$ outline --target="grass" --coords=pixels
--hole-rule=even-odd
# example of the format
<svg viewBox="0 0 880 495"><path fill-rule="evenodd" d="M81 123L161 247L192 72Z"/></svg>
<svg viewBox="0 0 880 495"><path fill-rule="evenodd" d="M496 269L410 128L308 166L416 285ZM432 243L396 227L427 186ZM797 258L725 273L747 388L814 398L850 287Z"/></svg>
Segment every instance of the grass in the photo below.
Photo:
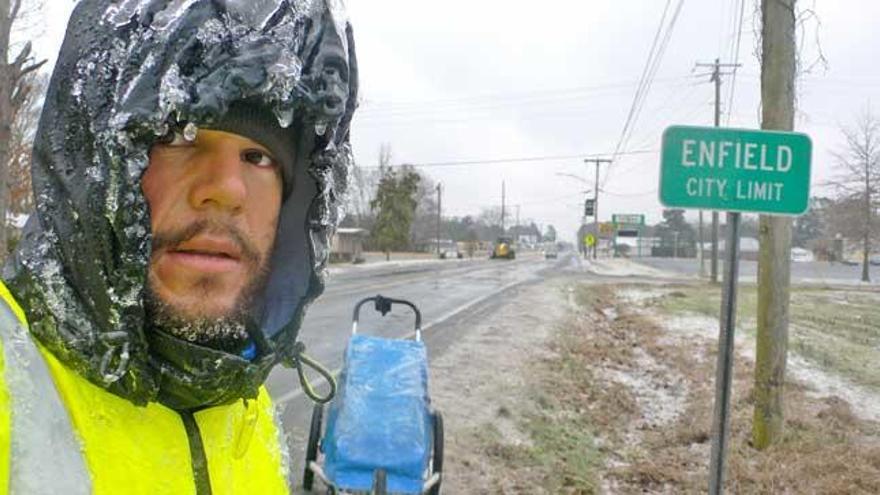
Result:
<svg viewBox="0 0 880 495"><path fill-rule="evenodd" d="M596 474L601 463L601 458L590 426L585 418L571 417L561 419L563 411L556 403L540 413L532 415L521 422L519 428L529 434L531 443L526 445L512 445L494 425L488 425L486 429L476 434L476 442L484 446L483 451L492 461L502 464L510 472L517 472L516 480L508 479L514 485L506 487L517 493L542 493L555 494L564 493L582 495L599 493ZM507 492L499 486L498 492Z"/></svg>
<svg viewBox="0 0 880 495"><path fill-rule="evenodd" d="M880 324L880 293L839 289L797 287L791 290L789 349L819 367L839 374L858 384L880 392ZM671 314L689 312L718 318L721 298L719 287L682 287L659 301L660 308ZM737 314L738 328L753 336L756 330L757 295L755 286L740 287Z"/></svg>
<svg viewBox="0 0 880 495"><path fill-rule="evenodd" d="M731 436L729 445L726 483L729 492L749 494L782 493L846 493L869 494L880 493L880 441L876 423L862 421L854 416L848 404L837 398L818 399L810 397L802 385L786 383L785 417L786 424L782 441L761 452L751 446L752 415L754 410L752 365L740 360L734 363L734 389L731 407ZM627 449L625 444L615 443L618 455L622 457L623 465L605 473L621 482L620 492L705 493L708 482L707 471L714 397L712 379L715 359L695 359L696 355L713 356L715 346L712 338L686 346L657 337L657 329L666 314L686 312L718 317L720 295L717 289L684 286L673 288L664 296L653 301L659 311L637 323L641 337L637 344L686 378L689 388L685 410L675 423L659 429L640 432L642 451ZM863 348L870 344L874 331L864 331L864 325L874 322L877 294L845 293L811 289L797 289L792 298L793 321L800 323L809 315L814 319L834 308L834 329L822 333L844 342L852 342ZM754 322L755 288L743 288L740 320L754 332ZM618 303L619 318L611 327L627 326L627 304ZM846 298L847 311L840 311L841 298ZM843 353L843 344L837 342L832 347ZM622 341L618 345L624 347L633 343ZM798 331L795 342L803 332ZM603 435L612 434L602 429Z"/></svg>
<svg viewBox="0 0 880 495"><path fill-rule="evenodd" d="M474 440L492 463L504 465L509 477L496 483L490 493L562 494L627 493L705 493L714 395L712 380L715 362L712 338L685 344L672 338L660 323L665 314L687 312L717 317L720 303L719 290L688 286L674 287L666 296L639 304L656 308L647 314L633 312L630 304L615 299L616 287L588 285L577 287L573 298L578 307L562 322L550 345L552 353L532 363L527 381L533 405L516 418L499 409L498 416L513 422L529 441L512 443L501 426L492 425L475 434ZM760 452L751 446L753 366L740 360L735 364L727 488L732 493L756 494L773 493L880 493L880 442L876 424L857 419L843 400L811 398L801 384L786 383L786 425L782 442ZM794 343L805 342L807 326L812 338L821 332L838 352L852 344L851 352L874 345L875 329L868 329L880 315L873 310L874 296L799 288L792 296L792 312L810 310L796 317ZM637 368L635 348L648 353L687 383L686 401L678 418L658 428L637 426L644 420L635 390L607 378L601 370ZM740 322L754 331L755 290L747 287L742 290ZM601 311L614 306L618 315L610 320ZM839 311L841 303L853 311Z"/></svg>

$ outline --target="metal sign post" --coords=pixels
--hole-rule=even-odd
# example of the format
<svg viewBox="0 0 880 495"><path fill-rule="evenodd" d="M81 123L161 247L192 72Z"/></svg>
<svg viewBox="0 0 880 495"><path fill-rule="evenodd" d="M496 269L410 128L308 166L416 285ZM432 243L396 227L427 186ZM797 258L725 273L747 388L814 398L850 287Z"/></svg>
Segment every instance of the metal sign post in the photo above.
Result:
<svg viewBox="0 0 880 495"><path fill-rule="evenodd" d="M727 234L725 244L725 263L723 280L718 358L716 370L716 392L714 408L713 433L711 456L709 494L714 495L722 494L727 441L729 437L729 410L732 385L738 278L740 233L740 212L727 213Z"/></svg>
<svg viewBox="0 0 880 495"><path fill-rule="evenodd" d="M727 233L722 295L711 457L709 494L718 495L723 491L727 442L729 438L729 412L733 373L734 346L741 212L783 215L800 215L808 209L812 145L808 136L798 133L684 126L671 126L664 132L661 156L660 202L668 207L704 209L727 211Z"/></svg>

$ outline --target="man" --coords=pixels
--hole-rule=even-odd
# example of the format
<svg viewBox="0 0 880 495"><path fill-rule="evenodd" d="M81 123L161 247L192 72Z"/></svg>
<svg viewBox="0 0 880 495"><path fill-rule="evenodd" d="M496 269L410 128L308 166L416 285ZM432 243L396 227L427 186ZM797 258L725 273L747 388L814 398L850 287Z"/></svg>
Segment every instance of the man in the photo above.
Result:
<svg viewBox="0 0 880 495"><path fill-rule="evenodd" d="M295 343L306 306L323 290L322 270L351 159L348 130L356 102L357 72L350 29L336 0L81 0L73 13L45 103L34 149L33 180L37 211L28 225L19 248L4 270L0 293L0 365L0 493L288 493L285 446L263 383L275 363L297 364L301 348Z"/></svg>

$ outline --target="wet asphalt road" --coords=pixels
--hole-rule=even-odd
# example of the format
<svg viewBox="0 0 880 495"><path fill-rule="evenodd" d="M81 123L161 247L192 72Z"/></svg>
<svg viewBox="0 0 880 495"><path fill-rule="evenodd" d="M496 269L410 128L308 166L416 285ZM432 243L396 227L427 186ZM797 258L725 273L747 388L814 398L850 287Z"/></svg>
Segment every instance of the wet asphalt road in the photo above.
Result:
<svg viewBox="0 0 880 495"><path fill-rule="evenodd" d="M411 300L421 309L423 338L427 344L430 358L439 357L468 327L468 322L493 310L502 300L502 295L522 285L539 281L558 272L558 268L571 262L562 253L559 260L544 260L539 253L521 253L514 261L481 259L467 260L453 260L429 263L403 263L386 268L381 265L354 267L332 276L323 295L309 308L300 334L309 355L331 370L336 371L341 367L344 348L351 334L352 310L359 300L379 294L384 296ZM296 493L301 492L302 466L313 402L303 395L295 371L278 368L270 375L267 386L279 409L290 449L292 474ZM383 319L367 303L361 312L359 332L395 338L411 337L414 327L414 314L407 308L395 309ZM313 378L315 386L322 382L319 378Z"/></svg>

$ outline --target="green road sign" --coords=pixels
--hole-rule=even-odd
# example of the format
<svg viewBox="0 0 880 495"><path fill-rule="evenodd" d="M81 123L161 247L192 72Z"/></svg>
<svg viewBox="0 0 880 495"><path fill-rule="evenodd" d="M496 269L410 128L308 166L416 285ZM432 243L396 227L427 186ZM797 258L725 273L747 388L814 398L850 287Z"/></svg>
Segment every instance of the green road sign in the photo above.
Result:
<svg viewBox="0 0 880 495"><path fill-rule="evenodd" d="M661 156L660 202L667 207L692 208L791 215L800 215L808 209L812 145L808 135L797 133L706 127L672 126L664 131Z"/></svg>
<svg viewBox="0 0 880 495"><path fill-rule="evenodd" d="M637 227L644 226L645 222L645 216L642 214L612 214L612 223L618 227Z"/></svg>

